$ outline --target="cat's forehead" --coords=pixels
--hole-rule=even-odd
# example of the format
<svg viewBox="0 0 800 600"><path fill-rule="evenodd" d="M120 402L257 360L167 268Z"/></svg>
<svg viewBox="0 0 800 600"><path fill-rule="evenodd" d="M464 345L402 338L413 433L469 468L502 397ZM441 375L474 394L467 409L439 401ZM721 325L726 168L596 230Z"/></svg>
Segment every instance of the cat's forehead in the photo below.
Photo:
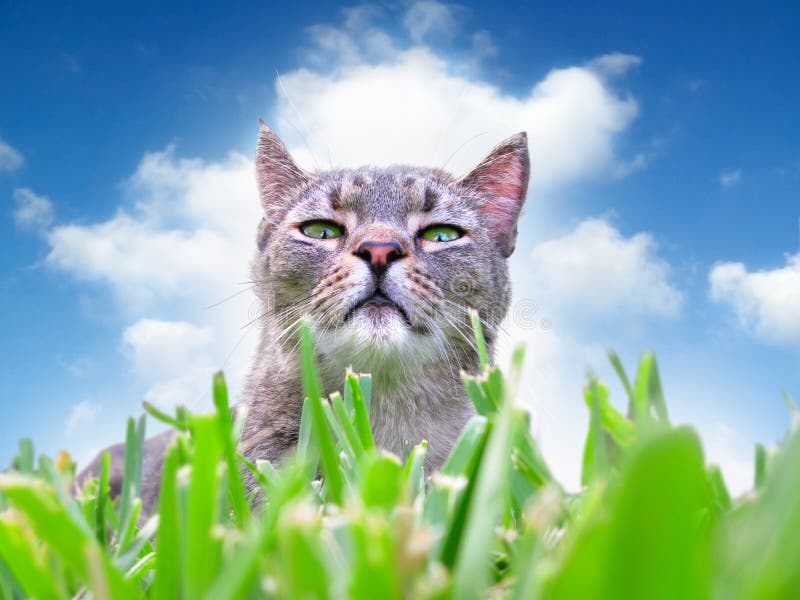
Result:
<svg viewBox="0 0 800 600"><path fill-rule="evenodd" d="M363 220L389 220L415 212L428 213L444 210L464 210L468 208L461 202L451 186L453 178L445 172L432 169L400 166L383 168L367 167L351 170L343 170L318 173L306 196L309 207L323 208L334 211L345 211L355 213Z"/></svg>

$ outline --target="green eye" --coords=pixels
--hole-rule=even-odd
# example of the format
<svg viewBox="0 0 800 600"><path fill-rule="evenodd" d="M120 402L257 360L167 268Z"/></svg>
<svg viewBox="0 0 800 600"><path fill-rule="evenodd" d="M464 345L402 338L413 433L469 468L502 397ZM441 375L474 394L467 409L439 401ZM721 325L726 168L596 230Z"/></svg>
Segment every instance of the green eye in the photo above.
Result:
<svg viewBox="0 0 800 600"><path fill-rule="evenodd" d="M303 224L300 228L301 232L306 236L317 239L330 239L342 237L344 232L342 227L334 223L327 221L313 221Z"/></svg>
<svg viewBox="0 0 800 600"><path fill-rule="evenodd" d="M462 236L462 231L452 226L442 225L435 225L425 229L420 233L420 237L426 240L438 242L447 242L455 240Z"/></svg>

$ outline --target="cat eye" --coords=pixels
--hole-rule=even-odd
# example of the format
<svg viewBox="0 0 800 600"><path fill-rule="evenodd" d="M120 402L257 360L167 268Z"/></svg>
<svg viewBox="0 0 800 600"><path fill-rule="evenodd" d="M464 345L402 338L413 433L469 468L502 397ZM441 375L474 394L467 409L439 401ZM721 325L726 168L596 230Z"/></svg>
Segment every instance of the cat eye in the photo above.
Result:
<svg viewBox="0 0 800 600"><path fill-rule="evenodd" d="M424 229L420 232L419 237L425 240L437 242L447 242L455 240L462 237L463 233L461 230L455 227L446 225L434 225Z"/></svg>
<svg viewBox="0 0 800 600"><path fill-rule="evenodd" d="M316 239L332 239L342 237L344 233L344 231L342 227L330 221L311 221L300 226L300 231L308 237Z"/></svg>

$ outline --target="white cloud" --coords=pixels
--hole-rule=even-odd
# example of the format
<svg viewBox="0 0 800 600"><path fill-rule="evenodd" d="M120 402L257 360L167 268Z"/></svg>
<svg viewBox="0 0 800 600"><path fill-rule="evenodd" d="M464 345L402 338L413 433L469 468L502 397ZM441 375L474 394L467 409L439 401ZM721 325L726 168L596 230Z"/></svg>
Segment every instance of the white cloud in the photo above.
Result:
<svg viewBox="0 0 800 600"><path fill-rule="evenodd" d="M129 181L129 188L137 200L134 212L122 209L110 220L88 225L58 225L47 234L51 248L47 260L50 265L85 280L109 283L125 305L144 310L158 301L188 300L197 308L229 294L238 282L248 280L247 266L260 213L251 160L233 153L225 162L217 163L174 158L173 149L163 152L147 154Z"/></svg>
<svg viewBox="0 0 800 600"><path fill-rule="evenodd" d="M67 434L72 433L81 426L92 424L100 411L100 405L87 400L83 400L73 405L71 408L65 424L65 430Z"/></svg>
<svg viewBox="0 0 800 600"><path fill-rule="evenodd" d="M352 166L368 163L380 165L402 162L434 166L444 165L456 173L468 171L496 142L518 131L527 130L532 150L532 185L539 190L590 178L626 175L631 169L643 166L643 157L620 157L614 149L616 138L628 129L639 113L636 99L616 91L612 79L638 63L639 58L618 53L598 58L588 64L555 69L520 95L509 93L475 75L473 57L451 59L422 44L401 48L394 41L381 43L381 52L375 52L375 27L363 24L357 29L346 23L343 27L317 26L310 30L315 50L310 53L326 68L302 68L283 74L275 92L280 100L271 123L281 132L300 163L307 167ZM365 41L363 31L372 32Z"/></svg>
<svg viewBox="0 0 800 600"><path fill-rule="evenodd" d="M633 68L639 66L642 62L641 57L634 55L619 52L615 52L600 56L590 61L589 66L602 74L612 77L617 77L624 74Z"/></svg>
<svg viewBox="0 0 800 600"><path fill-rule="evenodd" d="M711 299L726 304L733 308L742 326L761 339L770 343L796 345L800 343L800 268L800 253L788 257L785 267L750 272L742 262L724 262L716 264L711 270L709 276Z"/></svg>
<svg viewBox="0 0 800 600"><path fill-rule="evenodd" d="M625 237L607 221L600 219L589 219L582 222L572 231L561 237L540 243L534 248L531 257L529 286L555 306L570 306L592 314L606 314L622 311L663 316L674 316L681 310L683 295L670 283L670 265L656 255L657 245L649 233L638 233L630 237Z"/></svg>
<svg viewBox="0 0 800 600"><path fill-rule="evenodd" d="M24 159L21 153L5 141L0 138L0 172L11 172L16 170L23 165Z"/></svg>
<svg viewBox="0 0 800 600"><path fill-rule="evenodd" d="M747 440L734 428L727 423L721 421L713 424L704 431L702 436L706 462L710 464L717 464L721 469L727 486L731 494L737 496L754 488L754 445Z"/></svg>
<svg viewBox="0 0 800 600"><path fill-rule="evenodd" d="M205 350L210 344L213 338L211 330L206 327L202 327L183 321L164 321L152 319L142 319L125 329L122 338L125 349L130 355L137 370L150 375L175 374L195 362L196 352Z"/></svg>
<svg viewBox="0 0 800 600"><path fill-rule="evenodd" d="M167 410L180 404L196 408L207 399L211 375L216 368L210 354L214 333L210 327L200 326L184 321L167 321L151 319L141 319L127 328L122 335L123 351L130 359L139 376L148 386L144 399Z"/></svg>
<svg viewBox="0 0 800 600"><path fill-rule="evenodd" d="M31 190L26 188L19 188L14 191L13 195L16 205L13 214L14 221L17 227L25 231L44 232L52 224L53 220L54 212L52 204L48 198L44 196L38 195Z"/></svg>
<svg viewBox="0 0 800 600"><path fill-rule="evenodd" d="M743 175L741 170L738 169L734 170L727 170L720 173L719 178L719 182L722 187L726 189L731 188L738 184L741 180Z"/></svg>
<svg viewBox="0 0 800 600"><path fill-rule="evenodd" d="M411 37L415 42L420 43L432 35L438 35L451 36L460 23L456 15L459 11L457 6L445 4L437 1L422 0L411 5L405 14L403 22Z"/></svg>

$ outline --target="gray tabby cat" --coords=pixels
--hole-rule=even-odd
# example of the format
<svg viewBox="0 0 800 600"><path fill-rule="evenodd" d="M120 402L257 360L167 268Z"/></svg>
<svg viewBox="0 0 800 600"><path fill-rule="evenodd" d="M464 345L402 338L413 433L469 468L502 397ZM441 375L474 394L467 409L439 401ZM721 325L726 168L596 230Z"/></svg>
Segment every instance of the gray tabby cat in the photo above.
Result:
<svg viewBox="0 0 800 600"><path fill-rule="evenodd" d="M262 122L256 156L257 179L264 215L258 229L257 248L251 267L257 295L262 307L260 344L241 399L249 411L239 450L251 460L264 459L277 463L296 444L303 400L299 371L296 333L301 317L309 316L314 326L320 372L326 391L340 390L347 367L374 375L370 418L377 445L397 454L425 438L429 443L427 472L439 468L474 409L459 380L461 371L478 372L478 358L472 340L468 308L479 310L490 351L511 298L506 260L514 249L517 222L525 199L530 171L526 135L522 132L502 142L473 170L459 179L439 169L400 166L308 173L297 166L278 137ZM145 463L144 504L149 509L155 503L162 455L172 433L148 439ZM121 448L115 447L114 473L121 477Z"/></svg>

